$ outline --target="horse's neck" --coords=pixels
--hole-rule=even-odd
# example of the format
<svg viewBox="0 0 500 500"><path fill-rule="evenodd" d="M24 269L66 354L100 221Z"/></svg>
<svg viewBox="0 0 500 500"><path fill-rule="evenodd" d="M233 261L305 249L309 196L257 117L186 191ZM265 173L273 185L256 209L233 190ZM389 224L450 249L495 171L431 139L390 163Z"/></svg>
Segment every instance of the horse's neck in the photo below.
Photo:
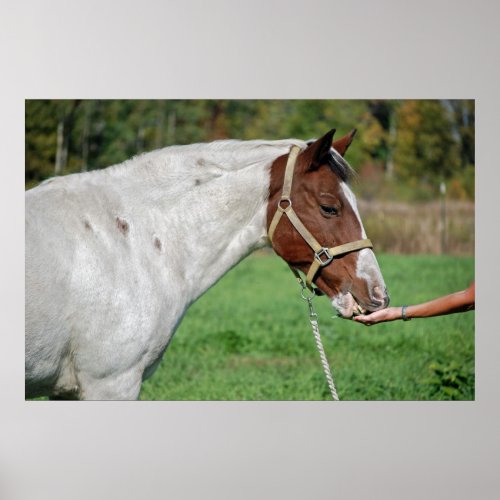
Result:
<svg viewBox="0 0 500 500"><path fill-rule="evenodd" d="M266 217L266 210L269 187L269 171L260 166L226 174L205 184L200 185L181 200L173 215L173 227L176 232L172 238L174 244L179 241L187 242L188 248L184 249L187 258L183 258L184 276L191 292L191 297L193 301L218 280L229 270L255 249L262 247L267 244ZM183 249L179 249L182 255Z"/></svg>
<svg viewBox="0 0 500 500"><path fill-rule="evenodd" d="M137 209L151 217L147 224L154 224L153 230L161 240L169 275L183 287L189 301L194 301L235 265L254 250L267 245L266 212L270 178L269 165L261 163L237 170L218 170L215 165L194 169L170 169L163 177L154 175L139 186L124 186L129 201L133 197Z"/></svg>

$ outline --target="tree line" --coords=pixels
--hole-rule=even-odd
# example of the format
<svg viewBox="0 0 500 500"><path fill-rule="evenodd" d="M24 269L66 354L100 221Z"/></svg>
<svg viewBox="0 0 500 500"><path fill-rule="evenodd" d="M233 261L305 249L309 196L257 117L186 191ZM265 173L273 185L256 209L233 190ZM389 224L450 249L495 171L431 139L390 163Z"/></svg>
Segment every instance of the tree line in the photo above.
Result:
<svg viewBox="0 0 500 500"><path fill-rule="evenodd" d="M357 171L357 193L366 198L391 198L413 200L436 198L440 183L446 184L450 198L474 199L474 133L475 109L473 100L27 100L25 104L25 179L27 189L52 176L103 168L118 163L143 152L175 144L186 144L227 138L247 140L254 139L279 139L291 137L307 139L319 136L336 127L337 138L355 128L359 131L346 157Z"/></svg>

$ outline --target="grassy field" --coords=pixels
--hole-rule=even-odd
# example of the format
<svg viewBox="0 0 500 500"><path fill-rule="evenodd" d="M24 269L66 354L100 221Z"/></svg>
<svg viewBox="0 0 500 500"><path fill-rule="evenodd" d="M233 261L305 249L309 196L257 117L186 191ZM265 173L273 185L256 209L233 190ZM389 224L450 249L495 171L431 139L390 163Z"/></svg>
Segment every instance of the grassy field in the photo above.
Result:
<svg viewBox="0 0 500 500"><path fill-rule="evenodd" d="M285 263L273 255L255 254L243 261L189 309L155 374L143 385L141 400L329 400L330 396L308 320L307 305L299 296L299 288ZM388 323L368 327L334 317L334 311L326 298L315 298L315 304L319 317L323 342L341 400L474 400L474 312L427 319ZM474 260L470 257L377 255L394 305L417 303L465 288L474 278Z"/></svg>

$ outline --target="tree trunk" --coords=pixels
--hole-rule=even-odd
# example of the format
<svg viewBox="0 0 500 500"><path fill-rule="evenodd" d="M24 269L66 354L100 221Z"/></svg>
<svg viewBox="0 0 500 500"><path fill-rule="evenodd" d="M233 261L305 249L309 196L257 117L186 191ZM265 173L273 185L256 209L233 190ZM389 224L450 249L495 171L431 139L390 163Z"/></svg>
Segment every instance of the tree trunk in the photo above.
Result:
<svg viewBox="0 0 500 500"><path fill-rule="evenodd" d="M158 106L158 113L156 123L155 149L160 149L163 145L163 136L164 130L165 112L163 102Z"/></svg>
<svg viewBox="0 0 500 500"><path fill-rule="evenodd" d="M225 110L225 106L224 102L220 101L216 101L214 105L212 110L212 114L210 122L210 129L212 140L218 140L227 138L227 132Z"/></svg>
<svg viewBox="0 0 500 500"><path fill-rule="evenodd" d="M387 150L386 169L386 178L391 180L394 175L394 150L396 142L396 135L397 131L396 122L396 113L394 107L391 107L389 113L389 138Z"/></svg>
<svg viewBox="0 0 500 500"><path fill-rule="evenodd" d="M84 119L82 135L82 156L81 171L84 172L88 170L88 161L89 147L90 125L90 119L91 113L92 101L87 101L85 104Z"/></svg>
<svg viewBox="0 0 500 500"><path fill-rule="evenodd" d="M64 126L65 120L64 115L59 122L57 128L57 138L56 153L54 173L56 176L61 174L63 167L63 159L64 155L63 151L64 147Z"/></svg>
<svg viewBox="0 0 500 500"><path fill-rule="evenodd" d="M67 101L67 103L63 105L62 115L59 121L57 129L57 134L56 155L54 171L55 175L61 175L67 164L69 148L70 132L75 112L81 101L82 100L76 100L72 101ZM67 109L70 102L69 110Z"/></svg>

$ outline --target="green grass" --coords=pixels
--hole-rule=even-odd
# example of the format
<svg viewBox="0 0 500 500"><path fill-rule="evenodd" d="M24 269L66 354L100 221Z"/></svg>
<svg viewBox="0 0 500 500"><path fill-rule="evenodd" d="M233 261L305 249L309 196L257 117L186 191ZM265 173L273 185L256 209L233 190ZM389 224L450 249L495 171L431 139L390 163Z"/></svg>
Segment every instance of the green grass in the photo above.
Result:
<svg viewBox="0 0 500 500"><path fill-rule="evenodd" d="M330 396L308 320L307 305L299 296L300 289L285 263L275 256L258 254L245 259L189 309L154 375L142 385L141 400L329 400ZM399 321L366 327L356 323L336 318L327 298L315 298L323 342L341 400L474 400L474 312L403 322ZM378 255L379 262L394 305L418 303L465 288L474 278L474 261L471 257Z"/></svg>

